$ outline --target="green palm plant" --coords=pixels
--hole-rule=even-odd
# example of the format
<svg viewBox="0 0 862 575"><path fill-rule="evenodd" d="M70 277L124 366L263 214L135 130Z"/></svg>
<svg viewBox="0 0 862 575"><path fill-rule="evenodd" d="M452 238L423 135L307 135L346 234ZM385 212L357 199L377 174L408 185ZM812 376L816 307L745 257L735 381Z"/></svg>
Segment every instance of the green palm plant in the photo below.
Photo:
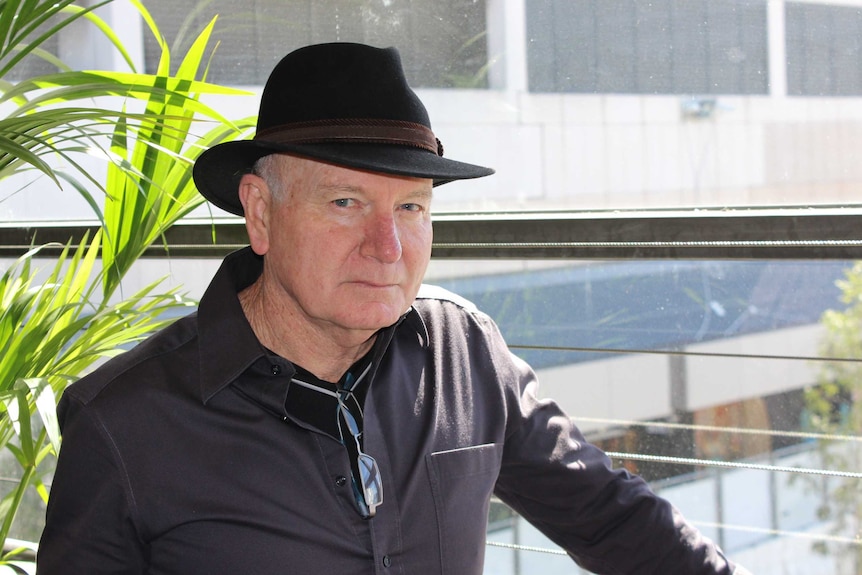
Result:
<svg viewBox="0 0 862 575"><path fill-rule="evenodd" d="M40 467L46 458L59 450L60 440L55 411L57 398L64 388L97 360L114 355L169 321L164 312L178 305L189 304L172 291L160 294L155 291L159 282L152 283L130 297L113 304L104 304L97 283L91 280L97 272L97 257L101 245L100 230L90 242L86 238L74 249L66 246L44 279L38 279L32 261L41 248L35 248L20 258L0 279L0 383L0 446L13 453L20 470L19 480L0 503L0 538L5 542L27 490L33 487L45 501L49 494L39 473ZM2 557L4 563L15 558L17 548Z"/></svg>
<svg viewBox="0 0 862 575"><path fill-rule="evenodd" d="M206 53L206 48L215 23L214 18L191 45L173 77L170 77L170 49L159 34L155 23L147 16L147 21L160 42L162 53L153 90L147 94L145 117L160 119L155 123L142 123L135 127L125 118L121 118L112 134L110 155L118 160L108 165L107 188L109 193L102 219L106 237L103 253L105 274L103 278L106 295L115 289L123 275L145 249L158 239L168 227L205 201L193 185L190 168L201 151L223 140L236 137L254 126L254 118L250 117L233 124L216 115L219 123L201 136L193 137L191 130L198 105L197 99L176 98L175 94L197 93L206 87L195 81ZM212 116L212 112L206 108L201 111ZM163 83L167 89L154 89Z"/></svg>
<svg viewBox="0 0 862 575"><path fill-rule="evenodd" d="M39 109L39 103L32 104L15 88L15 84L8 79L18 70L27 57L42 59L64 72L71 72L65 64L43 47L45 43L79 19L86 19L103 31L106 37L132 67L131 60L123 45L102 19L95 15L94 10L113 0L104 1L85 8L75 6L74 0L46 1L20 0L0 0L0 103L11 102L21 106L0 120L0 180L23 169L36 169L60 185L55 169L43 158L49 151L68 160L75 165L63 144L70 142L65 136L83 129L82 122L104 120L106 112L94 109L50 108Z"/></svg>
<svg viewBox="0 0 862 575"><path fill-rule="evenodd" d="M0 0L0 110L10 110L0 121L0 179L27 171L46 176L57 186L69 185L85 198L99 224L96 232L66 246L45 272L38 269L45 249L36 245L0 277L0 446L13 454L19 473L17 481L0 502L0 543L4 543L0 572L32 571L33 564L22 560L22 549L9 546L7 539L26 492L33 490L46 501L45 468L59 448L60 440L55 413L56 399L64 388L103 358L115 355L165 324L174 309L191 303L174 290L160 291L160 280L115 303L123 278L137 259L173 224L203 202L191 179L191 166L200 151L223 140L240 137L253 127L254 117L231 122L200 101L201 95L244 93L205 82L209 42L215 19L201 32L171 74L171 51L145 7L137 0L131 0L162 47L156 74L112 71L81 72L67 69L41 47L44 42L73 22L85 18L101 29L122 54L127 54L117 37L91 10L75 6L71 0ZM4 80L27 53L58 64L61 71L12 83ZM82 154L95 155L106 159L106 176L94 176L78 161Z"/></svg>
<svg viewBox="0 0 862 575"><path fill-rule="evenodd" d="M253 126L254 117L232 123L198 100L202 94L241 94L245 93L197 80L206 73L206 50L215 22L214 18L191 45L174 74L170 73L172 53L148 12L138 0L132 0L162 49L156 74L111 71L83 72L67 70L22 81L2 92L0 104L14 103L18 106L0 120L0 179L23 170L37 169L59 184L61 178L85 198L106 230L103 256L108 272L104 286L106 295L113 291L128 268L164 230L203 201L194 189L189 168L200 151L219 141L236 137ZM29 20L44 23L45 18L35 19L25 5L36 5L55 17L64 9L69 15L49 30L55 33L80 18L87 18L103 30L123 55L128 54L116 37L92 11L75 8L70 1L0 0L0 32L9 26L13 6L28 13ZM75 160L81 153L109 158L107 181L100 182ZM109 96L120 102L143 103L144 112L128 112L124 103L112 107L80 105L93 99ZM19 63L21 54L39 52L29 45L13 50L0 45L0 60L13 53L12 63ZM215 126L201 136L191 132L196 117L213 121ZM65 172L45 160L51 155L73 169ZM100 209L100 199L92 189L106 197L104 214ZM41 34L33 43L46 42L47 34ZM0 72L14 69L8 65L0 65Z"/></svg>

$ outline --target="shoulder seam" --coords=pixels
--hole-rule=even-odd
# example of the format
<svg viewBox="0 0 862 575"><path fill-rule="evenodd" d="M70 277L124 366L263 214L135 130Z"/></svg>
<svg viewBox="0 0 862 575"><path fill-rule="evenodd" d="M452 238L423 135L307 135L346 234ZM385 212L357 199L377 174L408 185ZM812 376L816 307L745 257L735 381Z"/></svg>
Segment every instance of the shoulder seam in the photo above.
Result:
<svg viewBox="0 0 862 575"><path fill-rule="evenodd" d="M418 300L434 300L443 301L457 305L466 311L474 314L480 311L473 302L444 288L436 285L428 284L422 284L416 298Z"/></svg>

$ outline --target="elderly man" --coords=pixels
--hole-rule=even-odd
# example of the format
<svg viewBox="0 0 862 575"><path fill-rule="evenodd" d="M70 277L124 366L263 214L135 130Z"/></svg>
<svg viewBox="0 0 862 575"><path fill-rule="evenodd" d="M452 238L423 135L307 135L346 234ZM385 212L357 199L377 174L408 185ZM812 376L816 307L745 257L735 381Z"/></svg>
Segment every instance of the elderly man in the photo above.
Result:
<svg viewBox="0 0 862 575"><path fill-rule="evenodd" d="M495 493L570 553L576 562L598 573L731 575L735 566L638 478L611 469L607 457L589 443L554 402L537 400L534 372L509 352L493 321L455 295L420 285L430 256L432 188L448 181L491 175L493 170L444 158L421 102L407 86L396 50L352 44L328 44L303 48L286 56L273 71L262 96L257 136L253 140L222 144L204 152L194 167L195 183L212 203L245 218L251 246L227 257L199 304L199 309L67 389L59 409L64 438L38 558L39 574L347 574L372 573L477 575L482 572L489 498Z"/></svg>

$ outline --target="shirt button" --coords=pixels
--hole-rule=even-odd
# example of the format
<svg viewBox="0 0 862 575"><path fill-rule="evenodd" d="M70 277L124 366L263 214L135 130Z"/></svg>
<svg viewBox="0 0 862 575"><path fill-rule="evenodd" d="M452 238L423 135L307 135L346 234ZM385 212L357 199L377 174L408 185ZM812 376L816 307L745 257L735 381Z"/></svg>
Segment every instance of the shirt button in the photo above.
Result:
<svg viewBox="0 0 862 575"><path fill-rule="evenodd" d="M271 367L271 371L272 375L279 375L281 372L281 366L277 365L278 364L273 364Z"/></svg>
<svg viewBox="0 0 862 575"><path fill-rule="evenodd" d="M383 558L382 562L384 567L390 567L392 562L390 556L386 555Z"/></svg>
<svg viewBox="0 0 862 575"><path fill-rule="evenodd" d="M335 484L339 487L343 487L347 482L347 478L344 476L337 476L335 480Z"/></svg>

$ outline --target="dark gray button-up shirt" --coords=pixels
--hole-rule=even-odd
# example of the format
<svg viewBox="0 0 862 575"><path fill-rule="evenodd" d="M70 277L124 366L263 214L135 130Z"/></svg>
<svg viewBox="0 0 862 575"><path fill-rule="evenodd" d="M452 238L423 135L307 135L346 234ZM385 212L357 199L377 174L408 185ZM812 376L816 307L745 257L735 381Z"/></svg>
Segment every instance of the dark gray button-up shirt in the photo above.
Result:
<svg viewBox="0 0 862 575"><path fill-rule="evenodd" d="M425 290L397 325L380 331L373 352L373 367L364 410L364 450L379 462L385 497L374 519L361 519L351 487L349 454L337 439L284 407L290 401L292 364L263 350L245 318L236 295L260 274L261 261L247 249L228 256L201 301L198 312L183 319L69 387L58 408L64 436L38 559L40 575L157 574L432 574L479 575L482 571L489 497L495 492L587 568L600 573L732 574L732 566L663 500L653 495L641 479L610 469L607 457L585 439L553 401L537 401L535 376L529 367L510 353L493 322L468 304L440 290Z"/></svg>

